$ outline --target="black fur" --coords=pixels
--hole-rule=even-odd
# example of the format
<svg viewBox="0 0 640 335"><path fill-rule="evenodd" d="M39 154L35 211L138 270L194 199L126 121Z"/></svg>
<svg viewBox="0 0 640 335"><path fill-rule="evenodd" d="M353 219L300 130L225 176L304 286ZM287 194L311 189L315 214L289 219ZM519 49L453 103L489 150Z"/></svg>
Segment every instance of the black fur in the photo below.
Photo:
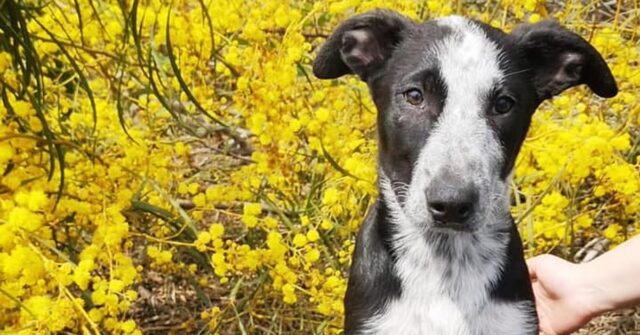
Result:
<svg viewBox="0 0 640 335"><path fill-rule="evenodd" d="M498 280L491 290L491 297L495 298L502 301L510 301L508 302L527 300L532 300L533 295L527 268L524 258L522 243L521 239L515 224L512 219L511 228L509 232L509 241L506 253L507 258L502 272Z"/></svg>
<svg viewBox="0 0 640 335"><path fill-rule="evenodd" d="M345 300L349 302L345 309L345 334L356 334L364 322L394 298L398 298L402 292L399 278L395 274L393 268L394 254L388 242L390 238L392 227L386 223L388 219L388 211L382 201L377 201L370 210L359 232L349 276L349 280Z"/></svg>

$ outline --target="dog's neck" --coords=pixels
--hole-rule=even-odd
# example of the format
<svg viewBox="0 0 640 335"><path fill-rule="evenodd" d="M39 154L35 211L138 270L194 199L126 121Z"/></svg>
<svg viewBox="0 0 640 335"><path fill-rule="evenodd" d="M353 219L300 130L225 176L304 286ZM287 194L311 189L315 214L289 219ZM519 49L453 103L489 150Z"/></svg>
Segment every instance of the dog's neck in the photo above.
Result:
<svg viewBox="0 0 640 335"><path fill-rule="evenodd" d="M535 311L532 307L532 294L520 239L515 225L509 215L498 225L487 225L496 229L492 231L482 230L472 233L426 231L419 229L401 232L406 222L402 222L396 197L387 197L388 190L381 186L378 198L365 219L360 231L351 269L346 301L345 334L366 334L370 333L391 334L403 333L408 334L469 334L458 328L468 320L488 324L469 324L467 329L482 329L476 334L508 334L514 332L506 331L494 332L490 320L505 318L513 321L504 329L522 329L524 324L535 325ZM462 332L449 332L426 326L432 322L437 325L449 324ZM422 320L417 324L406 324L410 320ZM447 318L441 319L442 314L450 313Z"/></svg>
<svg viewBox="0 0 640 335"><path fill-rule="evenodd" d="M389 248L395 262L394 266L401 281L403 289L411 292L412 288L423 290L437 289L442 294L468 298L474 292L484 292L483 297L488 296L489 287L498 280L507 261L508 246L513 237L514 225L507 208L504 215L493 216L494 222L483 222L475 231L457 231L449 229L423 227L411 222L405 215L385 175L381 173L379 200L383 214L379 218L379 224L387 226Z"/></svg>
<svg viewBox="0 0 640 335"><path fill-rule="evenodd" d="M348 317L358 320L358 312L381 313L378 317L364 316L365 322L359 326L363 334L373 333L386 334L513 334L517 333L532 334L535 326L535 311L532 307L532 295L522 254L521 243L513 221L506 225L510 230L498 229L492 232L480 231L473 233L426 231L420 233L399 235L392 208L381 191L374 214L373 231L378 231L389 255L386 259L391 276L397 278L397 287L390 286L383 289L388 291L379 302L372 299L370 290L361 298L373 300L367 304L372 309L351 307L352 313ZM381 284L394 283L390 278L364 285L381 289ZM368 266L381 266L363 257L358 261L369 263ZM360 285L374 277L358 277ZM506 323L496 325L495 320L502 320ZM506 331L495 332L503 327Z"/></svg>

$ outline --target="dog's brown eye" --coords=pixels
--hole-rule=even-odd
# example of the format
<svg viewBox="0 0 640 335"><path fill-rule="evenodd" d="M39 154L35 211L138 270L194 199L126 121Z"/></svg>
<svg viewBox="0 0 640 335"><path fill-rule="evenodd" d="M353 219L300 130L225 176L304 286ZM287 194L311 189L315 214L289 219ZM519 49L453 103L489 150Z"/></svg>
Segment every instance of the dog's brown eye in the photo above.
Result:
<svg viewBox="0 0 640 335"><path fill-rule="evenodd" d="M406 101L413 105L420 105L423 101L423 96L421 92L417 89L411 89L407 91L404 94Z"/></svg>
<svg viewBox="0 0 640 335"><path fill-rule="evenodd" d="M515 102L512 98L505 96L501 96L496 99L494 103L494 108L495 114L506 114L512 109Z"/></svg>

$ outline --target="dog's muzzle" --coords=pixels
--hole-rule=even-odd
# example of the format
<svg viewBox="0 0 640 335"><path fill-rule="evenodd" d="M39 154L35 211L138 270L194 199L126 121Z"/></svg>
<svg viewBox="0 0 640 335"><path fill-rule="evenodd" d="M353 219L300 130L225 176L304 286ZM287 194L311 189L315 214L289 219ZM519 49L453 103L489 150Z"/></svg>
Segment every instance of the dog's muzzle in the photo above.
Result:
<svg viewBox="0 0 640 335"><path fill-rule="evenodd" d="M478 204L478 192L476 188L472 183L465 180L448 172L436 175L432 180L426 190L426 198L429 214L435 227L444 228L449 228L457 230L467 230L472 229L473 216Z"/></svg>

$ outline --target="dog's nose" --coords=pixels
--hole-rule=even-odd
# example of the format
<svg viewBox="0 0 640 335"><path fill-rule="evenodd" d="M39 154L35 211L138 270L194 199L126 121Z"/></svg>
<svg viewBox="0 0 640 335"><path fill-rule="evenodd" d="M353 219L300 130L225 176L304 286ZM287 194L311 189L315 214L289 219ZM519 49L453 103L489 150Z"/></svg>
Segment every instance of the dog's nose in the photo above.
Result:
<svg viewBox="0 0 640 335"><path fill-rule="evenodd" d="M472 184L464 182L458 178L453 178L449 176L442 176L432 181L426 192L428 210L433 219L437 224L445 226L448 225L461 225L466 223L472 215L478 199L477 191Z"/></svg>
<svg viewBox="0 0 640 335"><path fill-rule="evenodd" d="M434 201L429 203L429 211L435 221L440 224L457 223L464 223L471 216L473 209L473 203L470 201Z"/></svg>

